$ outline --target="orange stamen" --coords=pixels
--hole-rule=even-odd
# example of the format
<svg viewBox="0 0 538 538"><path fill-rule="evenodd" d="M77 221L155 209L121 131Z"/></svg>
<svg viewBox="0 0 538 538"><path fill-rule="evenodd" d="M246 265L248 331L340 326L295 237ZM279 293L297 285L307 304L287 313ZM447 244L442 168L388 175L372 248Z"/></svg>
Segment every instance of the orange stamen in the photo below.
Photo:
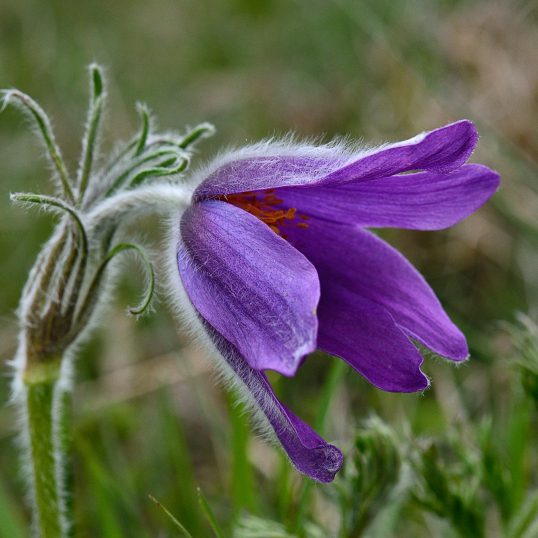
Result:
<svg viewBox="0 0 538 538"><path fill-rule="evenodd" d="M308 228L308 224L304 222L294 222L297 216L303 220L309 220L308 216L303 214L297 215L297 208L290 208L284 209L279 207L285 202L276 196L274 189L262 191L251 191L223 196L218 198L244 210L253 215L270 227L272 231L281 236L281 227L291 225L295 225L301 228Z"/></svg>

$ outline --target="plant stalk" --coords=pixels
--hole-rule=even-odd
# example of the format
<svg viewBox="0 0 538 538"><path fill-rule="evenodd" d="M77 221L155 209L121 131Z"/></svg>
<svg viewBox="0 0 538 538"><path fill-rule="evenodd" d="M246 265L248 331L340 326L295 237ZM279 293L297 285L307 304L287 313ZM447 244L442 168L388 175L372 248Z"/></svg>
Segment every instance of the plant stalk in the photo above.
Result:
<svg viewBox="0 0 538 538"><path fill-rule="evenodd" d="M34 524L35 534L41 538L61 538L67 536L68 528L63 497L62 476L62 444L59 438L61 423L61 414L63 407L56 399L64 392L59 389L61 361L55 360L44 363L35 363L23 373L23 396L21 403L25 408L25 425L33 498L35 507L34 514Z"/></svg>

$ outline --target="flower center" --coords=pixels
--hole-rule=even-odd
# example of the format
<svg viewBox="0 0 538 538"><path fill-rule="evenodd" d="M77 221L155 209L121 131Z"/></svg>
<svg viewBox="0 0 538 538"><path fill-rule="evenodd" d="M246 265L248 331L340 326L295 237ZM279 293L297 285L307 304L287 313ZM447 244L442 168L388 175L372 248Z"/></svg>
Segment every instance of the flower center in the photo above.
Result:
<svg viewBox="0 0 538 538"><path fill-rule="evenodd" d="M253 215L266 224L277 234L285 237L281 232L281 228L291 225L295 225L301 228L307 228L308 224L304 221L310 218L306 215L298 215L296 208L282 209L283 200L277 197L274 189L260 191L252 191L222 196L222 200L242 209ZM297 218L301 219L302 222L297 222Z"/></svg>

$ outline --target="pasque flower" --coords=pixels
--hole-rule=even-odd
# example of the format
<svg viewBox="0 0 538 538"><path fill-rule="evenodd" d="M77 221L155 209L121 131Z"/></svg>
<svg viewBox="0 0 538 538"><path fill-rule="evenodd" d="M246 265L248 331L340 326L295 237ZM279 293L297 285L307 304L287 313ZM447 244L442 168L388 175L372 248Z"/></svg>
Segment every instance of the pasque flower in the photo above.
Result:
<svg viewBox="0 0 538 538"><path fill-rule="evenodd" d="M412 265L397 251L365 228L385 227L432 230L449 227L478 209L499 187L499 174L479 164L465 164L479 139L472 122L463 120L399 143L366 150L339 143L322 146L302 145L292 141L266 142L223 154L195 176L196 187L189 207L182 213L174 240L173 291L221 363L225 374L239 387L269 431L273 432L298 470L316 480L330 482L343 463L341 452L324 440L277 399L264 372L270 369L292 377L310 352L318 348L347 362L373 385L386 391L405 392L421 391L428 386L428 379L421 371L422 357L413 341L452 361L463 361L469 356L465 337L451 321L430 287Z"/></svg>

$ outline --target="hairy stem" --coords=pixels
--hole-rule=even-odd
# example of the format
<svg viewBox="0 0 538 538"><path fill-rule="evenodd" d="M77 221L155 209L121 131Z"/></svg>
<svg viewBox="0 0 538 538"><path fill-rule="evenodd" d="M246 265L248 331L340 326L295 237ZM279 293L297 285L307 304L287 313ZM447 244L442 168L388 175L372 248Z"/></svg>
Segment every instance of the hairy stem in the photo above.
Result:
<svg viewBox="0 0 538 538"><path fill-rule="evenodd" d="M63 505L66 527L66 538L72 538L75 534L75 526L72 516L74 508L74 479L73 456L73 430L72 426L73 412L73 396L71 390L62 390L58 396L58 404L59 408L58 415L58 453L60 457L59 466L60 478L59 489L63 498Z"/></svg>
<svg viewBox="0 0 538 538"><path fill-rule="evenodd" d="M63 502L63 489L59 482L61 477L60 464L62 447L57 438L61 418L57 416L60 409L56 401L60 379L60 360L56 360L45 363L34 364L30 370L26 370L23 377L24 395L20 404L25 406L25 435L28 445L28 452L34 504L34 526L36 535L42 538L57 538L66 536L66 523Z"/></svg>

